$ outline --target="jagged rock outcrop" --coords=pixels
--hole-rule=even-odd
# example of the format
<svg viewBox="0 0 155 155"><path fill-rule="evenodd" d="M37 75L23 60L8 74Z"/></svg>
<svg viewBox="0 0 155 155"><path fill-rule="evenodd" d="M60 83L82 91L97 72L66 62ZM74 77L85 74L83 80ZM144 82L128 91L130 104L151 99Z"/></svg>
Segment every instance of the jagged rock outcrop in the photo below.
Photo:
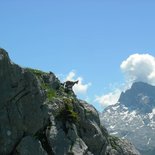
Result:
<svg viewBox="0 0 155 155"><path fill-rule="evenodd" d="M120 97L117 103L106 108L100 116L102 124L107 128L110 133L116 136L126 139L130 140L141 153L141 154L146 155L154 155L155 153L155 86L150 85L146 83L140 82L135 82L130 89L126 90L126 91L121 93Z"/></svg>
<svg viewBox="0 0 155 155"><path fill-rule="evenodd" d="M23 68L11 62L6 51L0 48L0 155L70 155L135 155L139 155L138 151L136 151L133 145L118 138L109 135L106 129L100 124L99 115L95 108L84 101L78 100L73 92L66 92L60 82L52 72L47 73L37 70L27 68Z"/></svg>

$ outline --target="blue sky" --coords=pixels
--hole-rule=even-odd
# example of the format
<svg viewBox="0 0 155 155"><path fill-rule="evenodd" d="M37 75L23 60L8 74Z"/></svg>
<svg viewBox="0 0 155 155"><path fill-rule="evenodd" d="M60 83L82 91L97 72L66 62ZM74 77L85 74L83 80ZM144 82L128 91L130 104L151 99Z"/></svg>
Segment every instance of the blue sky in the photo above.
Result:
<svg viewBox="0 0 155 155"><path fill-rule="evenodd" d="M47 71L52 71L63 79L70 73L74 73L74 79L80 77L84 79L81 85L89 86L87 92L79 97L89 100L100 112L102 109L99 103L94 101L96 96L102 96L108 93L115 91L117 87L121 87L126 81L120 67L121 63L131 55L137 53L148 53L155 57L155 2L152 0L125 0L80 0L76 1L70 0L22 0L1 0L0 19L0 46L8 51L12 60L22 66L36 68Z"/></svg>

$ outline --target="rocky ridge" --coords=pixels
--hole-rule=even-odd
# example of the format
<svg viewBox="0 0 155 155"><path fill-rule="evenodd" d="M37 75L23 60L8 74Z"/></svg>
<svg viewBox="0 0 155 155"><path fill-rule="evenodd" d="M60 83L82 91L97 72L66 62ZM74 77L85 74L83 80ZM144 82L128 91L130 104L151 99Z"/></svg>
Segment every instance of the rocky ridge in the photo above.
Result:
<svg viewBox="0 0 155 155"><path fill-rule="evenodd" d="M27 68L22 68L11 61L7 53L4 49L0 49L0 125L0 154L3 155L139 155L139 154L132 144L128 142L113 136L110 136L105 128L101 125L98 113L94 107L84 101L77 99L73 92L66 92L60 81L52 72L48 73L33 69Z"/></svg>

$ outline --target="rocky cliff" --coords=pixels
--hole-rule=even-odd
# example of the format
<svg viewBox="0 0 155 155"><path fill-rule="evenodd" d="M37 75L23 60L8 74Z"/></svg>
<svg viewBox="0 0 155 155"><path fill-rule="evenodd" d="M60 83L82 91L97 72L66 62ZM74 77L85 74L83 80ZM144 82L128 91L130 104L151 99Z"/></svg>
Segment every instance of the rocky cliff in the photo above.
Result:
<svg viewBox="0 0 155 155"><path fill-rule="evenodd" d="M22 68L11 61L6 51L0 48L0 155L139 155L139 154L131 143L109 135L106 129L100 124L99 116L95 108L84 101L77 99L75 95L72 91L66 91L61 83L52 72L47 73L37 70L26 68Z"/></svg>

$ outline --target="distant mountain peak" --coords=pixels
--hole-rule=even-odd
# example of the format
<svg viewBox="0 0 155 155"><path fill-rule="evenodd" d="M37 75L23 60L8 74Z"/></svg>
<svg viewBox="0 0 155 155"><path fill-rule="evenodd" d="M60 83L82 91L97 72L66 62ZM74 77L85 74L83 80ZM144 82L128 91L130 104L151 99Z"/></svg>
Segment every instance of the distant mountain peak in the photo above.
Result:
<svg viewBox="0 0 155 155"><path fill-rule="evenodd" d="M141 89L147 88L151 88L155 86L152 86L152 85L145 82L138 81L140 82L134 82L131 87L132 89L137 88L143 88Z"/></svg>
<svg viewBox="0 0 155 155"><path fill-rule="evenodd" d="M129 140L141 151L142 155L154 155L155 153L155 134L154 136L155 130L155 86L153 86L147 83L141 82L136 82L132 84L131 88L121 93L120 97L118 101L119 102L114 105L108 106L103 112L100 116L101 122L103 123L110 133L125 139Z"/></svg>
<svg viewBox="0 0 155 155"><path fill-rule="evenodd" d="M121 105L125 105L127 107L132 110L137 110L141 112L147 113L152 111L152 107L153 109L155 106L155 86L153 86L149 84L142 82L135 82L131 87L131 88L122 93L121 93L120 97L118 101Z"/></svg>

